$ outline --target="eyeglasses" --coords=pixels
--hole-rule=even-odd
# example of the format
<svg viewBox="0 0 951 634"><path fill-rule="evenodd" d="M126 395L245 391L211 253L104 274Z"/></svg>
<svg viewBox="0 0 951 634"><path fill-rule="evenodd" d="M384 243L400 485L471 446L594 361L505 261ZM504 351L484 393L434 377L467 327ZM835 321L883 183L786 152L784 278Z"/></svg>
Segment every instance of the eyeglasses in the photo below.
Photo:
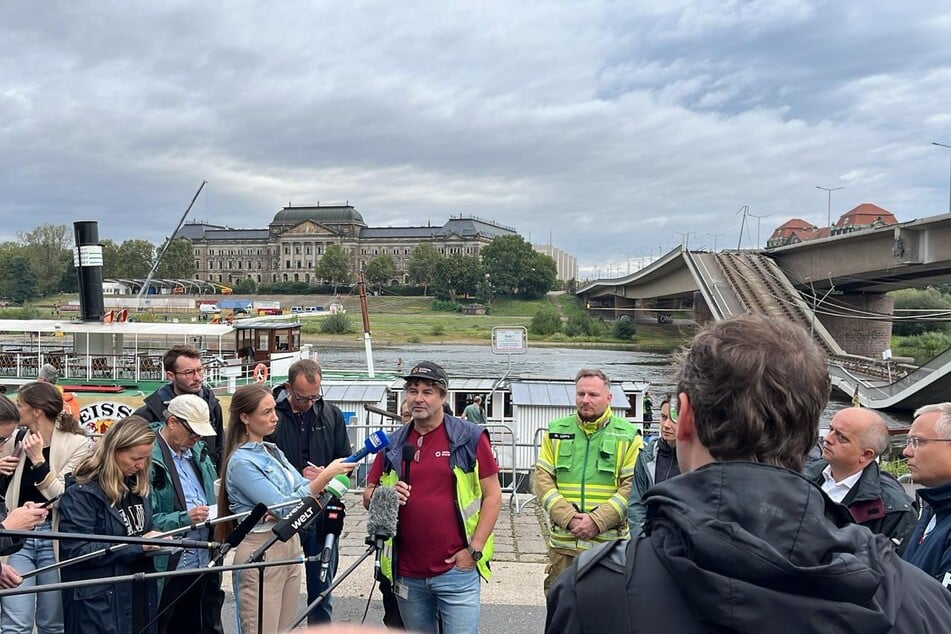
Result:
<svg viewBox="0 0 951 634"><path fill-rule="evenodd" d="M182 371L173 371L174 374L184 376L188 378L191 378L199 375L203 375L205 370L201 367Z"/></svg>
<svg viewBox="0 0 951 634"><path fill-rule="evenodd" d="M406 420L412 418L412 413L408 411L405 411L400 413L400 415L401 419Z"/></svg>
<svg viewBox="0 0 951 634"><path fill-rule="evenodd" d="M188 434L190 439L194 439L201 438L201 436L193 431L188 422L184 419L176 417L177 421Z"/></svg>
<svg viewBox="0 0 951 634"><path fill-rule="evenodd" d="M315 395L301 395L291 388L290 390L294 398L295 402L303 404L313 402L321 399L323 394L319 393Z"/></svg>
<svg viewBox="0 0 951 634"><path fill-rule="evenodd" d="M906 446L911 446L913 450L917 451L920 447L922 445L933 442L951 442L951 439L926 438L922 438L914 436L907 436Z"/></svg>

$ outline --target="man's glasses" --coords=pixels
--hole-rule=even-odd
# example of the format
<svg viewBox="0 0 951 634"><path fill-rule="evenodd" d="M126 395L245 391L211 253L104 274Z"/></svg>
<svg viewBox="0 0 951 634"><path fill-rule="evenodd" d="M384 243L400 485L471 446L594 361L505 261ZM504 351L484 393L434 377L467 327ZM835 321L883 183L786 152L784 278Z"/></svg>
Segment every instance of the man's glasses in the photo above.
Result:
<svg viewBox="0 0 951 634"><path fill-rule="evenodd" d="M322 394L318 392L318 394L314 395L304 395L298 394L295 390L291 389L292 395L296 403L304 404L314 402L322 398Z"/></svg>
<svg viewBox="0 0 951 634"><path fill-rule="evenodd" d="M176 417L176 419L182 427L189 435L189 439L197 439L202 437L199 434L195 433L186 420L181 418Z"/></svg>
<svg viewBox="0 0 951 634"><path fill-rule="evenodd" d="M922 445L933 442L951 442L951 439L926 438L922 438L914 436L907 436L906 446L911 446L913 450L917 451L920 447Z"/></svg>
<svg viewBox="0 0 951 634"><path fill-rule="evenodd" d="M173 374L183 376L190 378L204 374L204 368L200 367L182 371L174 371Z"/></svg>

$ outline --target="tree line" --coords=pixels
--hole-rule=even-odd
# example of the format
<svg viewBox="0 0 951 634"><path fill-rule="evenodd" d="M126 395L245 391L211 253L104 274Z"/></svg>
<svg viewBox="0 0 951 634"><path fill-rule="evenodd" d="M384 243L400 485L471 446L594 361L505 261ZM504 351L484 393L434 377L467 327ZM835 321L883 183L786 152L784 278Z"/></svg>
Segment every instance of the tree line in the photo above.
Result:
<svg viewBox="0 0 951 634"><path fill-rule="evenodd" d="M498 236L482 249L481 257L458 255L443 256L434 244L427 242L419 244L410 256L406 271L410 284L422 287L424 296L431 292L438 298L453 301L463 297L488 302L496 296L538 298L556 286L557 276L555 262L548 256L536 252L520 235ZM42 224L32 231L17 233L18 240L0 243L0 297L19 303L55 294L77 292L77 283L73 262L73 235L68 225ZM101 241L103 253L103 279L145 279L154 264L161 248L144 239L130 239L119 243L107 238ZM332 287L335 294L338 287L354 283L358 274L347 251L338 245L330 245L315 266L314 276ZM157 279L195 279L195 260L192 245L188 240L178 239L170 243L156 271ZM363 272L367 283L381 291L397 276L397 267L392 255L386 254L375 257L367 263ZM258 284L248 277L232 285L237 293L253 293L265 288L270 292L280 292L280 284ZM306 293L308 288L298 288L301 283L283 283L295 285L295 292Z"/></svg>

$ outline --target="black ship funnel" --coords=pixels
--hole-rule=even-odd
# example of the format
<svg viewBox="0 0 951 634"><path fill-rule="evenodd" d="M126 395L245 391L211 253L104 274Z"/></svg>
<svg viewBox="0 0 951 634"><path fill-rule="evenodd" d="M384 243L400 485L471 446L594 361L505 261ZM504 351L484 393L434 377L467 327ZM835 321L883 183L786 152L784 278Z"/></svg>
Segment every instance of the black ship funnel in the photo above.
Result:
<svg viewBox="0 0 951 634"><path fill-rule="evenodd" d="M79 221L74 223L75 248L74 253L74 265L77 272L80 308L80 320L85 321L101 321L105 314L103 294L103 280L102 276L103 254L102 247L99 242L98 221Z"/></svg>

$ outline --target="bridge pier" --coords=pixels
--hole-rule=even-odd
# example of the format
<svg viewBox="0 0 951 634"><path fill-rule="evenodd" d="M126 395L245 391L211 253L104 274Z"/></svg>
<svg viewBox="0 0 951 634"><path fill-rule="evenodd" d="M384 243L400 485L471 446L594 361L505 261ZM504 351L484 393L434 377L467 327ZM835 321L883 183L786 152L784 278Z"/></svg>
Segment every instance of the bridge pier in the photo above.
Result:
<svg viewBox="0 0 951 634"><path fill-rule="evenodd" d="M880 360L882 351L891 347L891 322L886 320L858 320L851 316L842 317L819 314L818 318L834 338L846 352ZM836 303L843 304L856 310L858 316L866 312L893 315L894 301L892 297L883 293L848 293L842 295L834 296ZM824 310L820 304L819 311ZM835 312L845 312L840 309Z"/></svg>

